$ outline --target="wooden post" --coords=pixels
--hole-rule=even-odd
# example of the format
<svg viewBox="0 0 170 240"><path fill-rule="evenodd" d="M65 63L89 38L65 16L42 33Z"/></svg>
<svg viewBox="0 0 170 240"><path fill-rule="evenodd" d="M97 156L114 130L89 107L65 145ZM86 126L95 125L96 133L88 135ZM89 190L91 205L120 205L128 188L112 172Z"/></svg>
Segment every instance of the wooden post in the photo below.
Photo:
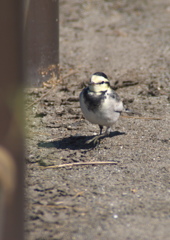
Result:
<svg viewBox="0 0 170 240"><path fill-rule="evenodd" d="M43 81L47 80L53 75L58 75L59 51L59 5L59 0L26 0L24 8L24 42L25 64L25 75L26 81L28 86L34 87L41 86Z"/></svg>

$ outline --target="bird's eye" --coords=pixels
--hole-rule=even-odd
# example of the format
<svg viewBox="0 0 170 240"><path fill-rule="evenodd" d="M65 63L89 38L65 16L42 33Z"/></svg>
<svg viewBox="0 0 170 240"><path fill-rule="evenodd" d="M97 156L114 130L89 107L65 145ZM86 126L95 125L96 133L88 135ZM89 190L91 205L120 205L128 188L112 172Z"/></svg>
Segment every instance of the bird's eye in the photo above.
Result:
<svg viewBox="0 0 170 240"><path fill-rule="evenodd" d="M101 82L98 83L100 84L104 84L106 82L103 81Z"/></svg>

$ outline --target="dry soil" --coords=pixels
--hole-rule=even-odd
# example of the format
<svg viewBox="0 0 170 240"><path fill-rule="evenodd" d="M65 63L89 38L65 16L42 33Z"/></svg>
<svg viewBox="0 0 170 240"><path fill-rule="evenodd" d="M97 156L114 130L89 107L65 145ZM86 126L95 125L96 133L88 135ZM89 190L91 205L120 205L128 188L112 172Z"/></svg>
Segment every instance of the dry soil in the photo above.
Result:
<svg viewBox="0 0 170 240"><path fill-rule="evenodd" d="M60 0L60 54L61 76L66 76L59 81L55 81L56 86L51 90L53 83L49 80L49 86L36 89L29 89L27 96L27 106L37 100L40 100L27 110L27 119L26 190L26 240L33 240L170 240L170 4L169 0L107 0L103 1L91 0L74 0L68 1ZM91 75L97 71L102 71L108 75L112 85L121 97L127 107L139 112L142 116L135 115L136 118L121 117L114 127L110 136L103 139L97 146L84 143L94 135L99 133L98 125L92 125L83 118L79 105L79 93L89 80ZM109 161L114 165L86 165L58 168L44 168L48 166L72 163L96 162Z"/></svg>

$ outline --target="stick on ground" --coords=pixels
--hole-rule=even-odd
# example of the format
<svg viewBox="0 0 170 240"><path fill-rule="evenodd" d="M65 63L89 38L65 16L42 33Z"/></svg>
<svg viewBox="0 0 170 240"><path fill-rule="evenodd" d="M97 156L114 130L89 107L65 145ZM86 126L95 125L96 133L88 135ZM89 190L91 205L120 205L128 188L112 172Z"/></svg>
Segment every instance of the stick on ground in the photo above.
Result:
<svg viewBox="0 0 170 240"><path fill-rule="evenodd" d="M162 118L154 117L141 117L129 116L121 115L121 117L126 118L138 119L147 120L162 120Z"/></svg>
<svg viewBox="0 0 170 240"><path fill-rule="evenodd" d="M42 168L49 169L56 168L71 167L77 166L92 165L117 165L118 163L119 162L104 161L102 162L82 162L72 163L57 165L50 166L44 167Z"/></svg>

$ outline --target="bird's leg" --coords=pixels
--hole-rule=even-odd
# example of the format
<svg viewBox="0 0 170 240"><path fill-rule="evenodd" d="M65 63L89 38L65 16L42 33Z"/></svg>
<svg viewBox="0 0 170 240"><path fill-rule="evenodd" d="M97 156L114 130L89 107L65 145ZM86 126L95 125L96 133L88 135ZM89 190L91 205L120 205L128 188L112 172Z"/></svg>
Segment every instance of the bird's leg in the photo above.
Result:
<svg viewBox="0 0 170 240"><path fill-rule="evenodd" d="M99 124L100 130L100 135L98 135L87 141L86 140L86 144L88 144L92 142L95 144L100 140L100 138L107 136L110 134L111 128L109 127L108 126L106 130L102 135L102 132L103 126L100 126Z"/></svg>
<svg viewBox="0 0 170 240"><path fill-rule="evenodd" d="M107 127L105 134L106 136L110 134L111 130L111 127Z"/></svg>
<svg viewBox="0 0 170 240"><path fill-rule="evenodd" d="M100 135L102 135L102 132L103 126L99 125L100 131Z"/></svg>

